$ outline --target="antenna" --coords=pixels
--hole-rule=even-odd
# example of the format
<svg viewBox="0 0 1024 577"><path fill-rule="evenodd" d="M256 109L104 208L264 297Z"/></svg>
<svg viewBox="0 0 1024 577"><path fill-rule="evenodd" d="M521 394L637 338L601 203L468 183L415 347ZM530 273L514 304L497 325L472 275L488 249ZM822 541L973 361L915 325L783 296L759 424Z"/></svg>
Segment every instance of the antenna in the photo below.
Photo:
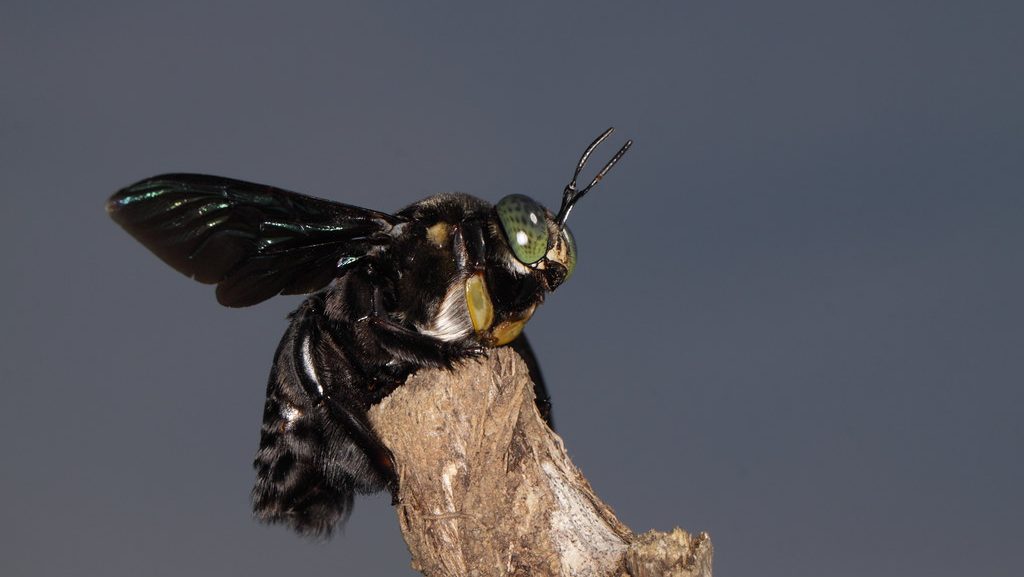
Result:
<svg viewBox="0 0 1024 577"><path fill-rule="evenodd" d="M594 140L586 149L580 159L570 183L565 187L561 206L555 221L559 228L563 228L566 220L575 203L598 183L622 157L633 144L633 140L628 140L598 173L588 185L581 190L577 190L577 180L580 173L588 161L594 150L613 132L614 128L610 127Z"/></svg>

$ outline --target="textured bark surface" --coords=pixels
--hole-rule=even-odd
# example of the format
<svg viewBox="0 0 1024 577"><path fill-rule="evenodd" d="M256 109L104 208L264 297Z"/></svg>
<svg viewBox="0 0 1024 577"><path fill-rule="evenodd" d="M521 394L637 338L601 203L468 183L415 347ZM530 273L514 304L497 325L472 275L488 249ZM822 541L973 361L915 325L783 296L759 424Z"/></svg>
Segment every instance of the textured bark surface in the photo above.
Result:
<svg viewBox="0 0 1024 577"><path fill-rule="evenodd" d="M510 575L649 576L662 575L711 577L712 546L706 534L692 536L679 529L669 533L651 532L637 536L620 523L569 459L559 437L548 428L535 408L531 383L524 363L510 348L502 348L477 361L468 361L454 371L421 371L369 412L377 433L394 454L400 477L400 499L396 509L403 534L412 555L412 566L429 577Z"/></svg>

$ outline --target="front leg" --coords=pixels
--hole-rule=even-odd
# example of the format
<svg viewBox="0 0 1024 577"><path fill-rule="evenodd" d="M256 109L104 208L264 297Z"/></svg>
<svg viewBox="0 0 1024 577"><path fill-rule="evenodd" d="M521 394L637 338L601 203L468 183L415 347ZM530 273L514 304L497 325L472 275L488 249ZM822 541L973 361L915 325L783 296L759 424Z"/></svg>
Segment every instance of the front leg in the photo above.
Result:
<svg viewBox="0 0 1024 577"><path fill-rule="evenodd" d="M548 392L535 355L524 332L508 345L515 350L524 361L527 366L531 380L534 384L535 402L542 417L551 429L555 430L551 408L551 400Z"/></svg>
<svg viewBox="0 0 1024 577"><path fill-rule="evenodd" d="M420 367L451 369L456 361L466 358L483 355L486 349L478 343L448 342L417 332L381 316L367 316L356 322L356 331L360 338L372 340L396 359Z"/></svg>
<svg viewBox="0 0 1024 577"><path fill-rule="evenodd" d="M355 320L353 330L356 338L368 352L379 348L388 362L392 360L410 364L415 368L451 368L457 360L484 354L485 348L476 340L445 341L419 332L394 320L385 305L386 296L382 287L387 286L386 280L379 277L371 264L357 274L351 274L344 279L344 285L338 293L348 315Z"/></svg>

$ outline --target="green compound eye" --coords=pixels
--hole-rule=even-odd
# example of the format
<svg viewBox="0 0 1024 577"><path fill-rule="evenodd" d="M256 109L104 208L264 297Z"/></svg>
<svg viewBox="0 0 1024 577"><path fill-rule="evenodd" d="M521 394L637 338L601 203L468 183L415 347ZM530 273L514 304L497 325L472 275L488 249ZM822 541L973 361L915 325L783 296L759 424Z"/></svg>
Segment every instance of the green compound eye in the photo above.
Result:
<svg viewBox="0 0 1024 577"><path fill-rule="evenodd" d="M509 244L518 260L525 264L532 264L544 257L547 251L549 236L546 219L546 211L542 206L530 198L523 195L514 194L505 197L498 202L496 209L501 226L505 233Z"/></svg>

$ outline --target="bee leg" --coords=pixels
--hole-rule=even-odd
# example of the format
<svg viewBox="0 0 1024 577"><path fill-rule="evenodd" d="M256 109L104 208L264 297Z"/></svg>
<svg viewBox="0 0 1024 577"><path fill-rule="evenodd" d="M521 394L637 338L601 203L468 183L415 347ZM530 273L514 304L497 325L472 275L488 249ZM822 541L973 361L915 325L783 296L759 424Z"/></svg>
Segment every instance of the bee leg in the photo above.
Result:
<svg viewBox="0 0 1024 577"><path fill-rule="evenodd" d="M539 412L551 429L555 430L552 413L551 399L547 389L536 358L525 334L521 334L509 344L517 352L527 365L531 381L534 383L535 402Z"/></svg>
<svg viewBox="0 0 1024 577"><path fill-rule="evenodd" d="M382 306L383 298L381 289L376 283L366 287L372 296L366 304L366 314L357 320L355 324L357 337L367 343L375 343L394 358L420 367L441 368L452 368L455 361L464 358L481 355L485 352L482 346L473 342L449 342L417 332L392 320Z"/></svg>
<svg viewBox="0 0 1024 577"><path fill-rule="evenodd" d="M451 343L422 334L384 318L372 316L360 319L359 323L363 328L383 348L397 359L423 367L438 368L452 368L455 361L464 358L481 355L486 351L482 346Z"/></svg>
<svg viewBox="0 0 1024 577"><path fill-rule="evenodd" d="M397 473L392 453L379 439L373 430L365 415L351 410L342 403L329 396L323 400L331 414L344 428L349 435L366 454L369 462L379 476L385 483L384 489L390 490L393 500L397 497L398 486Z"/></svg>
<svg viewBox="0 0 1024 577"><path fill-rule="evenodd" d="M372 257L367 257L359 266L340 279L327 296L325 306L328 316L341 319L351 327L352 336L362 358L373 358L382 365L396 361L412 366L413 370L420 368L451 368L457 359L483 354L483 348L477 343L468 341L448 342L420 333L407 326L395 321L388 312L385 304L388 300L384 287L389 287L392 281L383 273Z"/></svg>
<svg viewBox="0 0 1024 577"><path fill-rule="evenodd" d="M393 455L380 441L373 431L364 411L358 408L362 403L337 397L351 390L352 384L347 382L358 370L350 359L351 355L338 345L338 341L330 336L330 329L314 303L320 304L314 296L295 315L295 335L292 348L293 366L300 368L296 372L299 382L314 403L324 406L333 418L356 444L366 453L368 463L390 489L397 483ZM323 367L334 367L326 372Z"/></svg>

